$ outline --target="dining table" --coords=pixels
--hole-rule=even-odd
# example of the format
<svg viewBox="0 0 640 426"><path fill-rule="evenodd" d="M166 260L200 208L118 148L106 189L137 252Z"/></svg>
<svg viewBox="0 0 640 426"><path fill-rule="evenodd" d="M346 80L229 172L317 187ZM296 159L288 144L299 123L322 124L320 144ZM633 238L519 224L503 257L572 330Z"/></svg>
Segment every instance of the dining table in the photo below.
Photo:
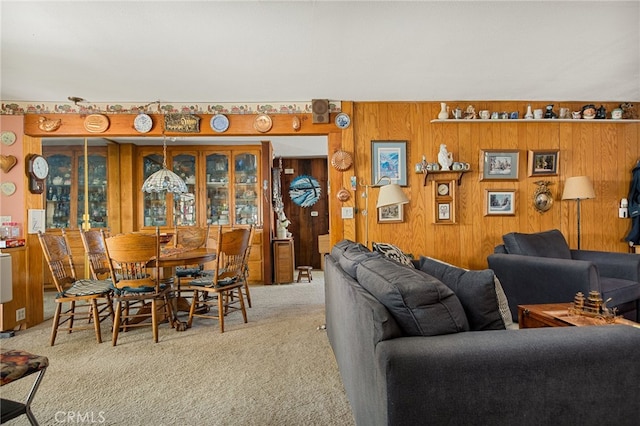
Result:
<svg viewBox="0 0 640 426"><path fill-rule="evenodd" d="M212 261L216 259L216 250L209 248L197 248L189 249L178 247L163 247L160 252L160 256L158 260L158 264L163 270L163 277L175 277L175 268L178 266L184 266L196 264L201 264ZM176 329L176 331L183 331L187 329L187 323L179 320L177 316L177 312L181 304L185 306L189 306L185 299L181 300L176 299L175 309L173 309L173 317L171 320L172 324Z"/></svg>

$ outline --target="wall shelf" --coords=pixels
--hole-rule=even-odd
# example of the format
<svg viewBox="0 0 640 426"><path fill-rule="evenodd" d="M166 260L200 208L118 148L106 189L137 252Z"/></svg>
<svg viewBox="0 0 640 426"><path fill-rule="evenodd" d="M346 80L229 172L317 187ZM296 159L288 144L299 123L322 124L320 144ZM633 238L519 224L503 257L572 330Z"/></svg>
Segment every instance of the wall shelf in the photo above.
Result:
<svg viewBox="0 0 640 426"><path fill-rule="evenodd" d="M483 123L504 122L535 122L539 123L543 122L550 123L558 122L565 123L595 123L599 124L608 123L624 124L631 123L640 123L640 119L621 119L617 120L609 119L448 119L444 120L434 119L429 122L432 123L453 123L457 124L464 123L479 124Z"/></svg>
<svg viewBox="0 0 640 426"><path fill-rule="evenodd" d="M421 174L424 174L423 186L426 186L428 182L428 177L431 175L457 175L456 181L458 186L462 185L461 184L461 179L464 174L469 172L472 170L453 170L445 171L441 170L433 171L425 171Z"/></svg>

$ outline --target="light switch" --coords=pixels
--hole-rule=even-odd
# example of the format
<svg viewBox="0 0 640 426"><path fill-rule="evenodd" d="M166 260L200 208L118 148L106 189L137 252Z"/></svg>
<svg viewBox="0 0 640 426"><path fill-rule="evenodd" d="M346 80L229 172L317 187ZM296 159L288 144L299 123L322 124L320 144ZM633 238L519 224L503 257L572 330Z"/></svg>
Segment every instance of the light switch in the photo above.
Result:
<svg viewBox="0 0 640 426"><path fill-rule="evenodd" d="M342 218L345 219L353 219L354 217L354 211L353 207L342 207Z"/></svg>

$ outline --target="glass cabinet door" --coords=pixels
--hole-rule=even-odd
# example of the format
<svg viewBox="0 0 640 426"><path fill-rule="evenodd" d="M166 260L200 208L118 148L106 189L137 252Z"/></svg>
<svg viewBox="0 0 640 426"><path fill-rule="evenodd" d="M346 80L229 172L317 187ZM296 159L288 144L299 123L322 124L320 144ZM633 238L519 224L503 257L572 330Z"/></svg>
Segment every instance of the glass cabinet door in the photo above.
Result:
<svg viewBox="0 0 640 426"><path fill-rule="evenodd" d="M144 226L163 226L167 225L167 211L166 192L159 192L145 193L143 206L144 212ZM143 181L157 171L161 170L163 166L163 157L162 153L153 153L143 156Z"/></svg>
<svg viewBox="0 0 640 426"><path fill-rule="evenodd" d="M46 184L46 228L66 228L70 227L71 211L71 201L73 172L73 156L64 154L54 154L47 157L50 167L50 172Z"/></svg>
<svg viewBox="0 0 640 426"><path fill-rule="evenodd" d="M254 153L239 153L234 155L234 182L233 186L234 190L235 214L234 223L239 225L258 224L259 210L259 190L257 160L258 162L258 155Z"/></svg>
<svg viewBox="0 0 640 426"><path fill-rule="evenodd" d="M89 224L91 228L108 226L107 217L107 158L103 155L88 154L88 182L87 187L88 199L88 203L85 204L85 159L83 154L78 157L78 202L79 202L76 222L80 228L83 222L83 211L88 215ZM85 205L88 205L88 210L85 212Z"/></svg>
<svg viewBox="0 0 640 426"><path fill-rule="evenodd" d="M229 153L218 153L206 155L206 178L207 206L206 219L208 224L221 225L226 225L230 224L229 193Z"/></svg>
<svg viewBox="0 0 640 426"><path fill-rule="evenodd" d="M173 157L173 171L184 180L188 188L188 192L183 194L174 194L174 209L175 225L186 226L192 226L196 225L196 177L196 156L189 154L178 154Z"/></svg>

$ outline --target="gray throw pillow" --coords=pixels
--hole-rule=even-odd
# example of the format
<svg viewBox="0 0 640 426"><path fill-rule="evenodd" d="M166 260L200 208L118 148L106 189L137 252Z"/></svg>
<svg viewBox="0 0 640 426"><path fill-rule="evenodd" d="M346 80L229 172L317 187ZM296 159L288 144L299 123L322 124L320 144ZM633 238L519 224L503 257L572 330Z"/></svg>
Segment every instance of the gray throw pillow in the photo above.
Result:
<svg viewBox="0 0 640 426"><path fill-rule="evenodd" d="M357 281L388 309L406 335L413 336L429 336L455 333L470 330L463 308L455 294L445 285L435 278L418 270L381 257L363 260L357 267Z"/></svg>
<svg viewBox="0 0 640 426"><path fill-rule="evenodd" d="M515 232L503 235L503 239L506 251L510 254L515 254L542 257L566 259L571 259L571 254L570 249L562 233L558 229L529 234L519 233Z"/></svg>
<svg viewBox="0 0 640 426"><path fill-rule="evenodd" d="M496 291L495 274L491 269L479 270L467 270L430 258L422 256L420 260L420 269L426 273L435 277L448 286L455 294L462 304L472 331L505 329L506 325L501 314L498 297Z"/></svg>
<svg viewBox="0 0 640 426"><path fill-rule="evenodd" d="M331 250L331 255L337 262L339 259L347 248L356 244L358 244L354 242L346 239L340 241L333 246Z"/></svg>

